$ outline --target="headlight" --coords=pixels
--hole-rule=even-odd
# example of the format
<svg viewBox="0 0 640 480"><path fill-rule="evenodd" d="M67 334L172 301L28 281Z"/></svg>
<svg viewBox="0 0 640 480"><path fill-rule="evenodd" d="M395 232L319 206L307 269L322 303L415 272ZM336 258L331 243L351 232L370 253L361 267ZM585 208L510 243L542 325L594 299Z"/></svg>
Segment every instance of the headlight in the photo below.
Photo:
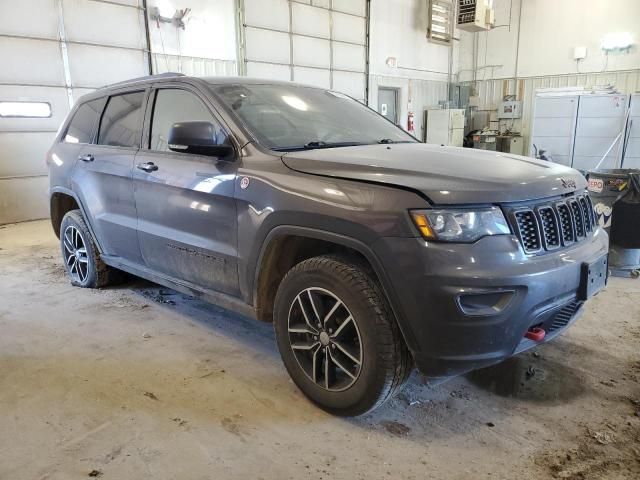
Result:
<svg viewBox="0 0 640 480"><path fill-rule="evenodd" d="M488 208L468 209L445 209L423 210L412 210L410 214L416 226L422 235L426 239L454 242L473 242L482 237L491 235L510 234L510 229L502 212L497 206Z"/></svg>

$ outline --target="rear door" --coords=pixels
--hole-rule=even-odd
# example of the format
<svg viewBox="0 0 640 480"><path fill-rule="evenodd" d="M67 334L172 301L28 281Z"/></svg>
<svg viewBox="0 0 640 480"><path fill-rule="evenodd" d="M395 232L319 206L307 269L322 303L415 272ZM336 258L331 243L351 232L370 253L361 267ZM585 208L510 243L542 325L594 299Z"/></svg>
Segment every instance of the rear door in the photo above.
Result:
<svg viewBox="0 0 640 480"><path fill-rule="evenodd" d="M141 90L112 95L105 99L105 107L100 118L95 143L84 147L80 153L74 172L73 188L78 194L87 212L95 234L104 254L115 256L133 263L141 264L142 260L139 248L136 227L137 219L132 181L133 162L141 142L143 118L147 92Z"/></svg>
<svg viewBox="0 0 640 480"><path fill-rule="evenodd" d="M234 295L238 295L237 252L237 217L234 196L237 161L222 161L212 157L171 151L167 142L169 131L175 123L201 121L213 123L216 133L216 140L222 144L232 140L209 102L195 89L182 84L171 87L157 87L151 94L145 125L146 134L143 148L136 156L133 176L138 220L138 235L141 252L146 265L155 272L205 288Z"/></svg>

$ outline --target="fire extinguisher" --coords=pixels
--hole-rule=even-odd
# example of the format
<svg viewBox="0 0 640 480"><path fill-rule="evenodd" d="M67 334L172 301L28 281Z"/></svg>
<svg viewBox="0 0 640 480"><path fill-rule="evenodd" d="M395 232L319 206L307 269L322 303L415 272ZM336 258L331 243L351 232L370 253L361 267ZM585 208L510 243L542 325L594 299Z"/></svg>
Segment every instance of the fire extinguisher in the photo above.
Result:
<svg viewBox="0 0 640 480"><path fill-rule="evenodd" d="M407 131L412 134L415 132L414 123L414 113L411 111L409 111L408 116L407 127Z"/></svg>

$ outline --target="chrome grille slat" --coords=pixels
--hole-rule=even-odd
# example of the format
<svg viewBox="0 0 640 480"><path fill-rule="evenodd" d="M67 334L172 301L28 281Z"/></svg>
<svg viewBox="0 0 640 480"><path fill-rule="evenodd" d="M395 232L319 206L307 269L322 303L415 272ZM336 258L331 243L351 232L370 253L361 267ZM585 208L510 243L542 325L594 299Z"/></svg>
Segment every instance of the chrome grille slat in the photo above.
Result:
<svg viewBox="0 0 640 480"><path fill-rule="evenodd" d="M568 197L564 200L553 203L542 203L528 207L517 207L512 209L511 218L524 250L528 254L541 253L559 248L568 246L585 238L597 228L591 200L587 194L580 194Z"/></svg>
<svg viewBox="0 0 640 480"><path fill-rule="evenodd" d="M532 209L523 209L516 212L515 215L516 220L520 234L520 238L524 248L527 253L533 253L539 251L541 248L541 239L537 219Z"/></svg>

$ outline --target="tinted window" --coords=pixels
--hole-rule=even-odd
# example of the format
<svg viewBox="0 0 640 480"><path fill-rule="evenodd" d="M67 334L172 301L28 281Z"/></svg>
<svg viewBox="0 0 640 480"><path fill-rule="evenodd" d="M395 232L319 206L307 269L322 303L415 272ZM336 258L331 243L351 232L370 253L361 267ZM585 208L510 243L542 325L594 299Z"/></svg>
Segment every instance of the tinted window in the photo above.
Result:
<svg viewBox="0 0 640 480"><path fill-rule="evenodd" d="M187 91L178 89L162 89L157 91L154 107L151 130L150 149L160 151L170 151L167 142L170 129L176 123L202 121L211 123L216 133L215 143L219 145L224 144L227 139L227 135L202 101L195 95Z"/></svg>
<svg viewBox="0 0 640 480"><path fill-rule="evenodd" d="M104 101L103 99L98 99L80 105L73 117L67 129L64 139L65 142L72 143L90 143L93 130L96 121L102 108Z"/></svg>
<svg viewBox="0 0 640 480"><path fill-rule="evenodd" d="M321 89L286 85L248 85L221 85L216 87L216 92L229 109L234 113L260 143L269 148L282 151L309 148L326 148L353 145L402 142L415 142L415 139L370 109L345 95L335 92Z"/></svg>
<svg viewBox="0 0 640 480"><path fill-rule="evenodd" d="M101 121L98 143L104 145L127 147L135 147L139 146L142 127L142 107L144 100L144 92L137 92L128 94L113 96L109 98L106 108Z"/></svg>

